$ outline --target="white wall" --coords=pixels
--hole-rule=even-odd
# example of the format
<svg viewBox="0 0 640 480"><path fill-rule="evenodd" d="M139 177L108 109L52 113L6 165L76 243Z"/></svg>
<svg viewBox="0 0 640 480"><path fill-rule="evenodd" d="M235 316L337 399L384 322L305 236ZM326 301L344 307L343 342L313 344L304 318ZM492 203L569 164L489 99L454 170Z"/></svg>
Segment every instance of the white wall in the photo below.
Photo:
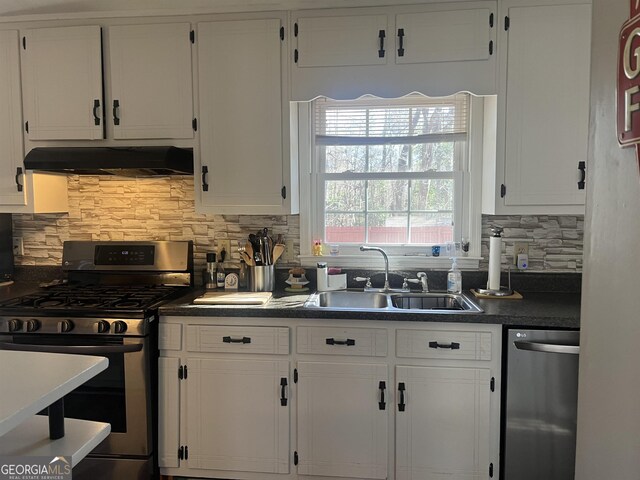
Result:
<svg viewBox="0 0 640 480"><path fill-rule="evenodd" d="M640 176L634 149L620 149L616 139L615 101L618 36L622 24L629 18L630 0L593 0L590 151L588 169L587 213L585 217L585 233L580 370L576 480L638 480L640 476L640 294L638 290L640 277Z"/></svg>

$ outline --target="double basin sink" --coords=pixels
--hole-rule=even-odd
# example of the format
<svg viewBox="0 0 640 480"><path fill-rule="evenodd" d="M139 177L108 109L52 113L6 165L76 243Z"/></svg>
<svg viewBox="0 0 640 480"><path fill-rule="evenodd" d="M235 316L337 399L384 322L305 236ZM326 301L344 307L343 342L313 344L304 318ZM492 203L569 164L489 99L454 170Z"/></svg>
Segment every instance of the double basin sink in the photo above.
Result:
<svg viewBox="0 0 640 480"><path fill-rule="evenodd" d="M432 313L483 313L482 309L463 294L434 293L396 293L356 291L331 291L316 293L310 296L304 306L311 309L377 311L404 311Z"/></svg>

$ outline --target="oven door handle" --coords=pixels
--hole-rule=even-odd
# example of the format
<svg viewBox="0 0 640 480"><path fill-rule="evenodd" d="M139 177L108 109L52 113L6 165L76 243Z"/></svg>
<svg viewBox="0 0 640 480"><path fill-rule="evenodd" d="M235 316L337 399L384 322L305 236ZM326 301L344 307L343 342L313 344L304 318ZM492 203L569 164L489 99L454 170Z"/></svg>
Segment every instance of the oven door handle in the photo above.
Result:
<svg viewBox="0 0 640 480"><path fill-rule="evenodd" d="M0 350L26 351L33 352L59 353L72 354L84 354L99 355L113 353L130 353L142 351L143 344L112 345L100 346L68 346L46 345L5 343L0 343Z"/></svg>

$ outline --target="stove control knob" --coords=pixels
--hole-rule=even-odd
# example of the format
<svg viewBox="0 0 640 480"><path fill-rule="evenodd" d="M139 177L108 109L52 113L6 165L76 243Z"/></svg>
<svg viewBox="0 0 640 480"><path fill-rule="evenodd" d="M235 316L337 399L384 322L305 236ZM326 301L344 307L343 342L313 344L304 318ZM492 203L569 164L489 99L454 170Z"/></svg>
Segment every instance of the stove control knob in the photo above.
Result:
<svg viewBox="0 0 640 480"><path fill-rule="evenodd" d="M114 332L114 333L118 334L122 334L126 332L127 328L127 326L126 322L122 321L117 321L113 322Z"/></svg>
<svg viewBox="0 0 640 480"><path fill-rule="evenodd" d="M40 321L36 319L31 319L26 322L26 331L29 332L34 332L40 329L41 325Z"/></svg>
<svg viewBox="0 0 640 480"><path fill-rule="evenodd" d="M74 323L70 320L62 320L57 323L57 329L58 333L63 333L70 332L74 327Z"/></svg>
<svg viewBox="0 0 640 480"><path fill-rule="evenodd" d="M101 320L96 323L96 329L97 333L105 333L109 332L110 329L110 325L108 321L104 320Z"/></svg>
<svg viewBox="0 0 640 480"><path fill-rule="evenodd" d="M17 332L22 330L22 326L23 324L22 320L18 319L10 319L8 323L8 331L11 332Z"/></svg>

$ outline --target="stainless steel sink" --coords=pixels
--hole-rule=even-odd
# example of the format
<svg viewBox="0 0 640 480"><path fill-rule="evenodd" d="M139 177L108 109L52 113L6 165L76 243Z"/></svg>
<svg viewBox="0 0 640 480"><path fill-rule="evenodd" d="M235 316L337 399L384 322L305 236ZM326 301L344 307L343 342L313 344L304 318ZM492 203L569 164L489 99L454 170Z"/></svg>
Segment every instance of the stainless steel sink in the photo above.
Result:
<svg viewBox="0 0 640 480"><path fill-rule="evenodd" d="M304 306L311 309L345 310L364 311L379 311L383 310L400 312L449 313L482 313L483 310L463 294L434 293L378 293L358 291L332 291L330 292L321 292L311 295Z"/></svg>
<svg viewBox="0 0 640 480"><path fill-rule="evenodd" d="M464 312L477 313L484 312L478 306L463 295L459 294L431 293L417 293L419 294L391 295L392 306L399 309L412 310L449 311L460 313Z"/></svg>
<svg viewBox="0 0 640 480"><path fill-rule="evenodd" d="M322 292L317 294L317 299L316 306L322 308L355 309L376 309L387 308L389 305L389 300L387 295L382 293L360 292L338 291Z"/></svg>

